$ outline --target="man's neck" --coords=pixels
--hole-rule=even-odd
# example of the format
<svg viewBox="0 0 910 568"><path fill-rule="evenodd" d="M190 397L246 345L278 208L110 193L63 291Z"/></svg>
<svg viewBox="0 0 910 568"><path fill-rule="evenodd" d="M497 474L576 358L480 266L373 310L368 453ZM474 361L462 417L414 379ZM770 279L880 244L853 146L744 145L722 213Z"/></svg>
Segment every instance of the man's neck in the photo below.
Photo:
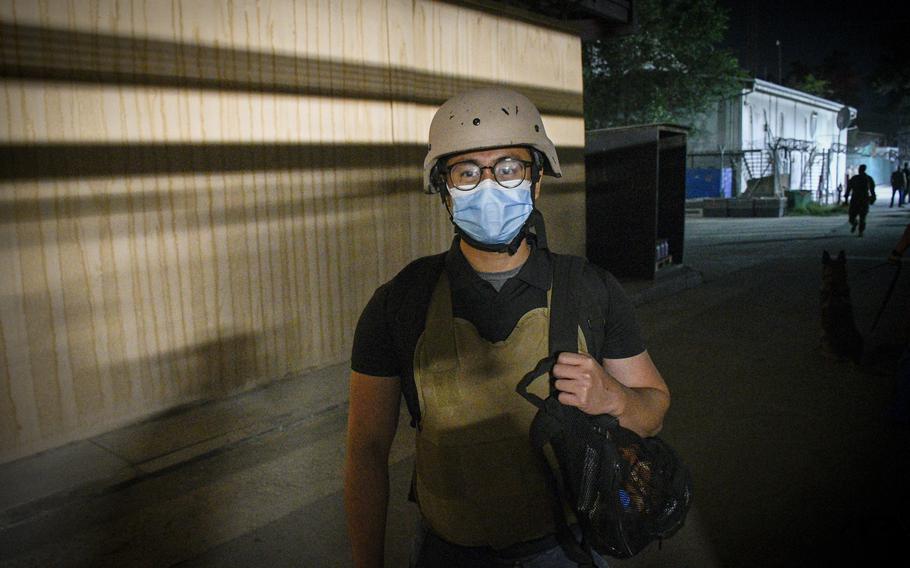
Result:
<svg viewBox="0 0 910 568"><path fill-rule="evenodd" d="M473 269L478 272L504 272L522 266L528 258L530 254L530 248L527 244L527 240L525 238L514 255L510 255L506 252L493 252L480 250L471 246L463 240L460 240L459 246L461 251Z"/></svg>

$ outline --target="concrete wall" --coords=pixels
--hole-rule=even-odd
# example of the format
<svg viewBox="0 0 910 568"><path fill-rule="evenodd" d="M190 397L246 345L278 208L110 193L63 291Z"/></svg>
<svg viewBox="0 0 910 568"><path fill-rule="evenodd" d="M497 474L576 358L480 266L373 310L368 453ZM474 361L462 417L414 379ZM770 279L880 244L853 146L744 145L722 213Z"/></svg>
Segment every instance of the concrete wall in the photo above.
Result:
<svg viewBox="0 0 910 568"><path fill-rule="evenodd" d="M355 321L374 289L412 259L447 248L452 229L436 198L421 194L420 170L430 118L441 101L466 88L493 84L512 84L538 104L564 164L565 179L545 186L542 203L555 249L584 252L584 186L580 40L570 34L445 3L417 0L133 0L0 0L0 339L0 463L94 434L181 404L232 393L348 359Z"/></svg>
<svg viewBox="0 0 910 568"><path fill-rule="evenodd" d="M707 112L698 115L692 122L692 129L689 135L687 149L688 153L719 153L722 147L726 152L732 149L738 150L743 147L742 112L742 96L738 96L721 100ZM714 167L721 168L719 162Z"/></svg>

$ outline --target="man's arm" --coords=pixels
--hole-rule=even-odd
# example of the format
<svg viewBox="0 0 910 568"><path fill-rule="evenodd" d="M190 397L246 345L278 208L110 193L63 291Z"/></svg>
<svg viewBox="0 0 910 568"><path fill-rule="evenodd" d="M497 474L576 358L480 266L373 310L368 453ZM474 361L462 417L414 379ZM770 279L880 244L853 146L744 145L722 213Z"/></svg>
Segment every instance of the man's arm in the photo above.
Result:
<svg viewBox="0 0 910 568"><path fill-rule="evenodd" d="M910 224L908 224L902 234L902 235L892 250L888 260L893 263L899 263L902 256L907 249L910 248Z"/></svg>
<svg viewBox="0 0 910 568"><path fill-rule="evenodd" d="M902 254L910 247L910 223L905 228L898 242L895 246L895 250Z"/></svg>
<svg viewBox="0 0 910 568"><path fill-rule="evenodd" d="M388 459L391 446L397 429L401 387L399 378L371 376L356 372L351 373L346 458L344 474L344 502L347 515L347 525L352 547L354 566L358 568L381 568L383 564L386 521L389 493L389 476Z"/></svg>
<svg viewBox="0 0 910 568"><path fill-rule="evenodd" d="M621 359L603 359L603 366L586 354L563 352L559 357L552 374L557 378L555 385L560 392L559 399L562 403L577 407L589 414L610 414L618 418L620 424L644 437L656 435L662 428L663 419L669 407L670 397L668 388L648 353L645 351L637 355Z"/></svg>

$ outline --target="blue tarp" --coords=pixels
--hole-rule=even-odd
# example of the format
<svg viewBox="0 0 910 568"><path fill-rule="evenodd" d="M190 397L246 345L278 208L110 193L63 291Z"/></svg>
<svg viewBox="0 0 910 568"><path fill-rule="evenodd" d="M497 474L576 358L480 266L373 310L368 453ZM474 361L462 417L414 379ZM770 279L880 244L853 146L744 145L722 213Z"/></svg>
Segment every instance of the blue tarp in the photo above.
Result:
<svg viewBox="0 0 910 568"><path fill-rule="evenodd" d="M732 197L732 168L686 168L686 199L709 197Z"/></svg>

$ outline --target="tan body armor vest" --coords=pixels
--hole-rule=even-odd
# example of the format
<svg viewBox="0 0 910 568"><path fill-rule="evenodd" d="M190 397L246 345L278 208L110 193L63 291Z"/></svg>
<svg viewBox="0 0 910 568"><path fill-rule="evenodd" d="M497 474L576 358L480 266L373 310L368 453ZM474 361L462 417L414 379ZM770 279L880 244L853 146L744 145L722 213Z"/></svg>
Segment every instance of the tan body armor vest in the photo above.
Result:
<svg viewBox="0 0 910 568"><path fill-rule="evenodd" d="M449 281L444 271L432 295L424 331L417 343L414 359L414 377L418 394L421 416L417 439L415 493L422 514L434 532L449 542L465 546L489 546L501 548L554 533L553 499L546 481L546 473L529 443L529 427L537 409L515 392L515 386L525 373L548 354L550 292L547 307L536 308L523 315L507 339L496 343L486 342L470 322L453 316ZM549 394L547 381L540 379L528 389L544 399ZM584 338L579 329L579 352L586 352Z"/></svg>

